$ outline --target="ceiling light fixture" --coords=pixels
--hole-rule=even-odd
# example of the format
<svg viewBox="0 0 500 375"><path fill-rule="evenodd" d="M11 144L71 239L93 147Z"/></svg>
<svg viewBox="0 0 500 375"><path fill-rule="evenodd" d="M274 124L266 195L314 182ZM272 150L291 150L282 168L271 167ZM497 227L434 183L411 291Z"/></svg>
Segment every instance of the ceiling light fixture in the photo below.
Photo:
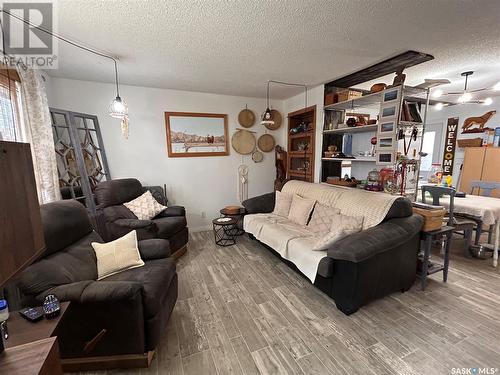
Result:
<svg viewBox="0 0 500 375"><path fill-rule="evenodd" d="M486 105L491 105L493 101L491 97L487 97L489 98L484 99L483 104Z"/></svg>
<svg viewBox="0 0 500 375"><path fill-rule="evenodd" d="M271 80L267 80L267 93L266 97L267 101L267 107L262 116L262 118L260 124L263 125L274 125L274 121L272 118L272 113L270 107L270 83L274 83L284 85L290 86L303 87L305 91L305 104L304 108L307 108L307 85L303 84L294 83Z"/></svg>
<svg viewBox="0 0 500 375"><path fill-rule="evenodd" d="M443 109L444 105L444 104L440 102L434 105L435 110L439 111Z"/></svg>
<svg viewBox="0 0 500 375"><path fill-rule="evenodd" d="M433 95L435 97L451 95L460 95L457 99L457 104L480 104L489 105L493 102L491 98L481 99L474 99L473 94L485 91L496 90L500 90L500 82L492 87L487 88L483 88L472 90L468 90L468 83L469 77L475 72L471 71L467 71L460 74L465 78L464 88L463 91L459 92L438 93L438 89ZM447 105L453 105L451 102Z"/></svg>

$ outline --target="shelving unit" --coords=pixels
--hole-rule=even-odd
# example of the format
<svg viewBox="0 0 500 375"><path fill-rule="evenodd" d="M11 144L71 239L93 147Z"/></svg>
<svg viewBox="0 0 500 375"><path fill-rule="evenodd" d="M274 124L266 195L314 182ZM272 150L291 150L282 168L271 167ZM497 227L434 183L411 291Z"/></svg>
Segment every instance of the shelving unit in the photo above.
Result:
<svg viewBox="0 0 500 375"><path fill-rule="evenodd" d="M414 180L418 180L419 156L418 154L421 150L421 139L423 134L428 103L429 90L416 87L404 86L395 86L376 93L365 93L360 97L324 106L325 117L324 115L322 154L332 145L347 156L351 154L354 158L347 157L335 158L322 157L321 170L321 181L325 182L329 176L343 177L347 170L343 169L350 164L350 175L363 180L369 171L376 168L390 167L397 171L401 170L403 176L409 171L413 173L413 165L409 163L409 170L402 160L401 155L409 159L417 160L416 177L404 180L406 187L399 193L406 194L411 193L416 195L416 184ZM346 122L346 117L353 117L362 113L370 114L370 119L377 118L377 124L337 128L338 124ZM403 103L412 103L413 108L417 107L422 118L422 122L408 121L400 121L404 106L407 115L409 105ZM376 146L375 157L356 157L356 151L368 151L372 149L370 139L376 135L380 144ZM393 122L393 132L382 135L379 128L380 117L383 125L387 122ZM408 145L409 140L408 136L415 127L418 132L417 140ZM328 93L342 90L329 84L325 84L325 100ZM392 146L386 149L380 148L381 140L392 139ZM352 149L350 153L343 148L350 141L352 145ZM401 129L404 133L406 141L400 140L398 135ZM393 155L389 162L381 160L383 156ZM392 106L393 114L386 114L385 110ZM394 94L395 89L399 95L389 98L390 93ZM412 186L407 186L410 180ZM382 108L385 115L387 116L382 116ZM391 121L386 119L392 117Z"/></svg>
<svg viewBox="0 0 500 375"><path fill-rule="evenodd" d="M316 106L311 106L298 111L292 112L288 114L288 148L287 179L298 180L313 182L314 178L314 164L315 142L316 118ZM294 134L290 134L290 130L300 125L302 123L308 124L307 131ZM299 149L305 145L307 149Z"/></svg>

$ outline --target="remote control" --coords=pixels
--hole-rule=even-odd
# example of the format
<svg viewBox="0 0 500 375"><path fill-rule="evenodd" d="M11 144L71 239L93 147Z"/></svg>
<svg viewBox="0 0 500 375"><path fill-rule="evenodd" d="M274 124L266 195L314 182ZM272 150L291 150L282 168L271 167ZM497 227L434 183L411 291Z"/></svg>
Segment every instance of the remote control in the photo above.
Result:
<svg viewBox="0 0 500 375"><path fill-rule="evenodd" d="M59 301L55 295L54 294L50 294L45 297L43 304L43 311L44 313L46 318L49 319L54 318L58 316L60 312L60 305Z"/></svg>
<svg viewBox="0 0 500 375"><path fill-rule="evenodd" d="M31 322L35 322L43 318L44 314L43 309L40 307L36 307L34 308L26 308L19 311L19 313L22 317Z"/></svg>

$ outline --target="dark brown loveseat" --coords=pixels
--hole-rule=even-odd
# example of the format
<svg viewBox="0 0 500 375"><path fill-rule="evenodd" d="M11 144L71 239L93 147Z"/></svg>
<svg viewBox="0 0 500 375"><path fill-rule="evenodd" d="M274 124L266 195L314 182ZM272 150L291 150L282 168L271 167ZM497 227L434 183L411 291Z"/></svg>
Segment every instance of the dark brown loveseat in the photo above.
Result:
<svg viewBox="0 0 500 375"><path fill-rule="evenodd" d="M177 298L178 282L175 263L170 254L168 241L160 239L139 240L139 250L146 265L112 275L98 282L95 253L90 242L103 242L100 236L93 230L85 208L75 200L65 200L42 205L41 210L46 246L45 254L21 274L19 287L31 303L41 303L47 294L53 293L62 301L72 301L69 308L58 328L57 334L62 358L67 363L86 363L83 368L94 368L98 362L100 368L121 366L120 358L125 358L141 366L147 365L171 314ZM65 366L66 371L76 368Z"/></svg>

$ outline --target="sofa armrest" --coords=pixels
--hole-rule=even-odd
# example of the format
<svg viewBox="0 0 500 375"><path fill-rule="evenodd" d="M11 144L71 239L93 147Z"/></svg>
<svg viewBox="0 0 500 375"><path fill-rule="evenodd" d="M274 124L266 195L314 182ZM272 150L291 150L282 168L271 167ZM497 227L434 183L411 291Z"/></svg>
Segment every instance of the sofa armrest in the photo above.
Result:
<svg viewBox="0 0 500 375"><path fill-rule="evenodd" d="M102 280L98 281L94 281L86 286L82 293L79 302L83 304L88 303L103 302L107 303L125 300L132 300L141 299L141 292L142 286L137 283L121 281L111 281Z"/></svg>
<svg viewBox="0 0 500 375"><path fill-rule="evenodd" d="M149 239L143 240L138 242L139 251L143 260L148 260L168 258L171 253L170 245L168 241L164 239Z"/></svg>
<svg viewBox="0 0 500 375"><path fill-rule="evenodd" d="M131 229L131 230L136 229L155 229L156 225L153 221L149 220L129 219L119 219L113 222L119 226Z"/></svg>
<svg viewBox="0 0 500 375"><path fill-rule="evenodd" d="M159 214L156 216L157 218L164 217L184 217L186 216L186 212L184 207L182 206L169 206Z"/></svg>
<svg viewBox="0 0 500 375"><path fill-rule="evenodd" d="M327 253L330 258L349 261L356 263L361 262L387 250L394 248L408 241L412 238L421 230L423 223L423 218L419 215L414 215L404 218L390 219L376 226L348 236L337 242Z"/></svg>
<svg viewBox="0 0 500 375"><path fill-rule="evenodd" d="M243 208L244 206L248 214L265 213L270 213L274 210L275 202L275 192L272 192L259 196L248 199L242 202Z"/></svg>

